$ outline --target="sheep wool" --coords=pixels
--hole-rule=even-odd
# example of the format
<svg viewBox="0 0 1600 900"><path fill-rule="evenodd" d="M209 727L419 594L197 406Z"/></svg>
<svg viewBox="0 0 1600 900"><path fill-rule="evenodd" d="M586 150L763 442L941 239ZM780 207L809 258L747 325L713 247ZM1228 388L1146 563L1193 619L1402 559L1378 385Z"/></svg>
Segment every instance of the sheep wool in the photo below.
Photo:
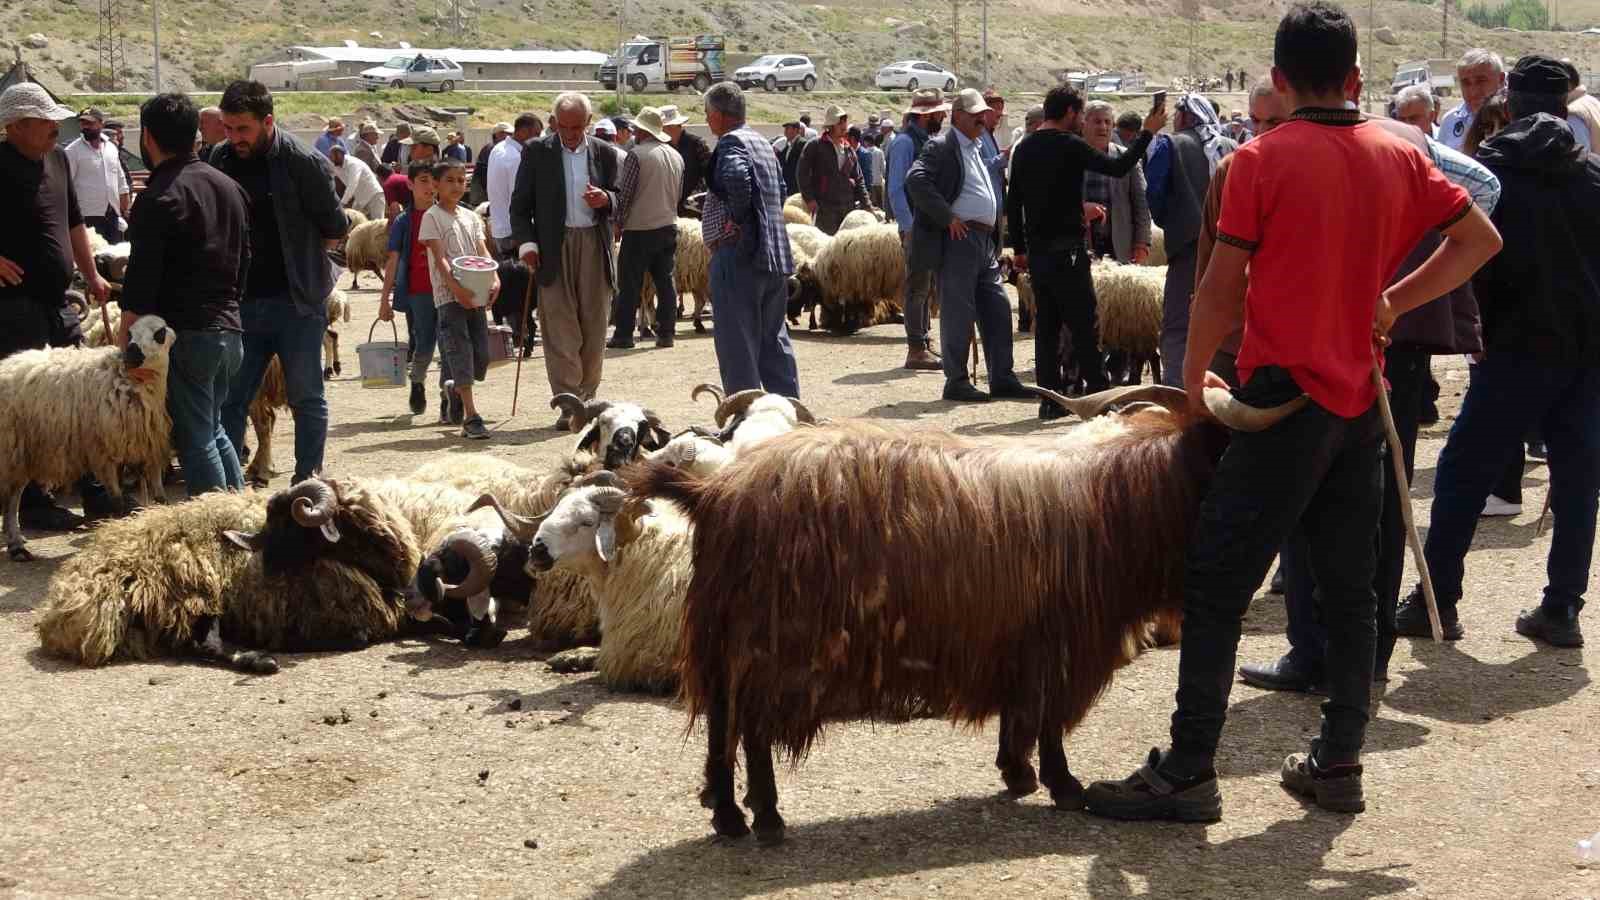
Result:
<svg viewBox="0 0 1600 900"><path fill-rule="evenodd" d="M1122 265L1108 262L1097 262L1091 268L1098 308L1099 340L1104 349L1122 350L1140 357L1148 357L1158 353L1161 327L1166 267Z"/></svg>
<svg viewBox="0 0 1600 900"><path fill-rule="evenodd" d="M1164 240L1164 233L1161 227L1151 224L1151 243L1150 252L1143 265L1153 267L1166 267L1168 263Z"/></svg>
<svg viewBox="0 0 1600 900"><path fill-rule="evenodd" d="M369 271L382 278L387 258L388 220L381 218L356 225L350 229L346 241L346 256L347 268L353 273Z"/></svg>
<svg viewBox="0 0 1600 900"><path fill-rule="evenodd" d="M880 224L879 220L871 211L863 209L855 209L848 213L841 222L837 231L842 232L870 226Z"/></svg>
<svg viewBox="0 0 1600 900"><path fill-rule="evenodd" d="M791 195L786 198L783 208L784 219L786 224L793 224L814 225L814 219L807 208L801 195L797 193Z"/></svg>
<svg viewBox="0 0 1600 900"><path fill-rule="evenodd" d="M817 255L813 264L823 289L824 325L832 330L851 331L883 322L901 300L906 279L905 257L897 225L874 224L837 233Z"/></svg>
<svg viewBox="0 0 1600 900"><path fill-rule="evenodd" d="M692 294L695 299L693 315L694 328L703 332L703 316L707 305L711 302L710 279L710 252L705 245L699 220L681 217L675 221L677 236L674 264L674 287L677 292L681 310L685 296ZM638 318L641 328L652 325L655 319L656 292L652 277L646 273L641 290L640 312Z"/></svg>

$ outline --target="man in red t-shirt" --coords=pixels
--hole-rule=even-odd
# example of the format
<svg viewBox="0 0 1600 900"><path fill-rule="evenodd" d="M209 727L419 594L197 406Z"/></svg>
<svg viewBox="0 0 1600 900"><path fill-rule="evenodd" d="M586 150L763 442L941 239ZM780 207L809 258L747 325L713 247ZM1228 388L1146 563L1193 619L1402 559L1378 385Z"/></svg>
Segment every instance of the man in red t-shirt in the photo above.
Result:
<svg viewBox="0 0 1600 900"><path fill-rule="evenodd" d="M1084 795L1090 812L1126 819L1217 820L1222 810L1213 761L1227 709L1243 615L1282 541L1298 523L1307 536L1328 640L1322 728L1309 753L1288 757L1282 775L1284 786L1333 811L1364 810L1360 756L1367 722L1375 643L1375 539L1382 505L1381 424L1371 370L1379 342L1397 316L1457 287L1501 247L1498 235L1464 190L1448 182L1418 149L1344 107L1347 86L1357 78L1355 26L1339 7L1317 0L1290 8L1276 31L1273 82L1297 110L1291 120L1237 150L1225 188L1216 247L1194 302L1183 376L1193 415L1205 416L1202 387L1227 385L1206 367L1242 313L1246 326L1237 361L1241 401L1268 407L1307 393L1312 403L1265 431L1233 434L1209 488L1186 560L1184 632L1169 752L1152 752L1147 763L1124 781L1094 783ZM1445 234L1440 249L1412 274L1385 289L1401 262L1430 227Z"/></svg>

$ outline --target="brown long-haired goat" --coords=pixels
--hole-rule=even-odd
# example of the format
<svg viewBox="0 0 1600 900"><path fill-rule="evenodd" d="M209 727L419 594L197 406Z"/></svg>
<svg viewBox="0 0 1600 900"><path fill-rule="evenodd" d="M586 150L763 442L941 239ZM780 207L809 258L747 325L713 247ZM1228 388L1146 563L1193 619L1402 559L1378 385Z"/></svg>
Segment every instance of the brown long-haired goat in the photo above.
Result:
<svg viewBox="0 0 1600 900"><path fill-rule="evenodd" d="M1061 737L1078 724L1156 616L1180 610L1183 551L1228 432L1214 422L1189 422L1181 390L1149 387L1120 389L1075 401L1048 395L1082 415L1140 399L1122 414L1052 438L971 438L849 421L774 437L704 480L683 469L648 463L627 474L635 495L676 501L694 523L694 573L686 598L682 639L682 691L693 720L707 717L708 747L702 803L713 810L712 827L724 837L749 833L732 791L735 747L743 742L756 835L765 844L783 839L770 751L774 743L794 760L802 759L829 721L925 713L973 727L1001 716L998 767L1009 790L1026 795L1045 783L1058 807L1081 808L1084 788L1068 769ZM1241 410L1224 391L1207 402L1240 426L1260 427L1294 410ZM1037 777L1030 761L1036 740L1041 752Z"/></svg>

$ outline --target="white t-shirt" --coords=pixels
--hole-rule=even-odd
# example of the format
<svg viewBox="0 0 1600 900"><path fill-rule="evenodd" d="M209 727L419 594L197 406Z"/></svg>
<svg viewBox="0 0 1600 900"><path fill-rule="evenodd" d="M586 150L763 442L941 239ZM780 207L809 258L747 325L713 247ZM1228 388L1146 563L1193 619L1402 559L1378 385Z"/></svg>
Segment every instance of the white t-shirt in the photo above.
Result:
<svg viewBox="0 0 1600 900"><path fill-rule="evenodd" d="M439 265L448 268L452 259L462 256L474 256L479 254L479 243L484 240L482 219L463 204L458 205L453 215L441 205L436 204L427 210L419 230L419 241L439 240L445 251L443 260L439 260L430 246L429 250L431 273L436 273ZM436 308L457 302L444 280L433 275L433 297Z"/></svg>

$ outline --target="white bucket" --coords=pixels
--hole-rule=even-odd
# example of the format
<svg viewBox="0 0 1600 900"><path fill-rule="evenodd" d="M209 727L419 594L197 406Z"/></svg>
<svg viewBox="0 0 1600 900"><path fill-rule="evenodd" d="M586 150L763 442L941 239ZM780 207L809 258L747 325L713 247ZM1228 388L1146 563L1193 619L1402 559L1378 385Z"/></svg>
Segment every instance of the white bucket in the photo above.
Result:
<svg viewBox="0 0 1600 900"><path fill-rule="evenodd" d="M493 259L479 256L463 256L452 259L451 263L452 273L461 284L473 293L473 300L470 305L474 308L486 307L489 302L489 294L498 270L498 265Z"/></svg>
<svg viewBox="0 0 1600 900"><path fill-rule="evenodd" d="M407 343L398 341L397 330L392 320L390 322L393 340L389 342L374 342L371 337L379 320L375 320L369 331L369 341L356 346L362 388L385 388L404 387L408 382L406 361Z"/></svg>

